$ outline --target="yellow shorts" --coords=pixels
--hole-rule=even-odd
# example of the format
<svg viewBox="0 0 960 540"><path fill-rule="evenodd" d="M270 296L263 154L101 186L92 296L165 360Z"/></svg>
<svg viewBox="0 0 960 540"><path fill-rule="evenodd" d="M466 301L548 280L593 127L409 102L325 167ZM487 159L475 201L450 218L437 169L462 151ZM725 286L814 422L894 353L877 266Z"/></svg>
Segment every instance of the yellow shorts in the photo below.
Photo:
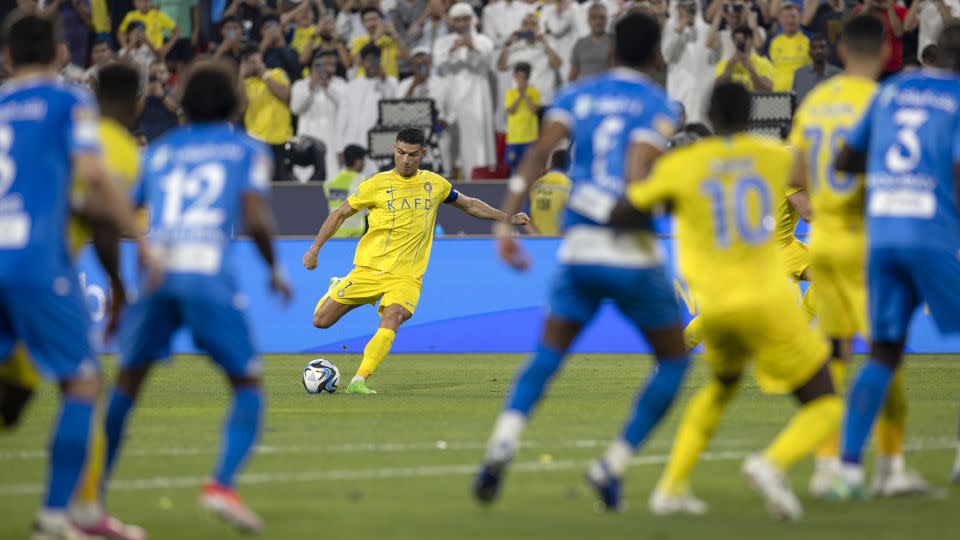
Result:
<svg viewBox="0 0 960 540"><path fill-rule="evenodd" d="M866 315L867 306L864 263L863 254L853 253L839 254L811 253L810 278L816 283L817 293L814 303L820 326L826 335L833 338L851 338L859 334L865 336L867 332Z"/></svg>
<svg viewBox="0 0 960 540"><path fill-rule="evenodd" d="M356 267L324 296L317 304L317 310L327 296L337 303L348 305L361 305L368 304L375 305L379 300L380 304L378 312L382 313L385 307L395 304L399 304L413 314L416 309L422 289L422 279L396 275L365 267Z"/></svg>
<svg viewBox="0 0 960 540"><path fill-rule="evenodd" d="M801 307L798 292L785 281L785 289L763 299L762 303L741 306L719 313L711 313L704 309L701 314L703 338L705 347L705 360L717 377L734 377L742 373L748 361L754 360L757 383L764 392L774 394L789 393L806 383L827 361L829 353L828 343L818 329L811 328Z"/></svg>
<svg viewBox="0 0 960 540"><path fill-rule="evenodd" d="M781 247L782 259L788 276L795 280L799 280L803 273L809 268L810 260L807 245L795 238L791 243Z"/></svg>
<svg viewBox="0 0 960 540"><path fill-rule="evenodd" d="M21 344L17 344L13 350L12 358L0 365L0 379L11 382L23 388L34 390L39 386L40 376L30 360L26 348Z"/></svg>

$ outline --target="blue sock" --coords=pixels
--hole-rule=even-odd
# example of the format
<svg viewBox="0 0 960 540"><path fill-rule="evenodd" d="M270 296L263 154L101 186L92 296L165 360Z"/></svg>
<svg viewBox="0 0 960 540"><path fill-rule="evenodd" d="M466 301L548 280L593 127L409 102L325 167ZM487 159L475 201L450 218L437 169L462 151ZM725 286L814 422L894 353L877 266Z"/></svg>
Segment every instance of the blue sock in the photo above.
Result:
<svg viewBox="0 0 960 540"><path fill-rule="evenodd" d="M111 394L105 418L106 460L102 482L105 486L112 471L124 435L127 419L135 401L115 387Z"/></svg>
<svg viewBox="0 0 960 540"><path fill-rule="evenodd" d="M62 401L59 420L50 447L49 463L50 467L45 508L53 510L65 510L80 479L86 462L94 404L71 397L65 396Z"/></svg>
<svg viewBox="0 0 960 540"><path fill-rule="evenodd" d="M533 407L541 398L548 382L561 367L565 353L562 351L554 350L543 344L539 344L533 355L517 376L507 402L505 409L517 411L528 416Z"/></svg>
<svg viewBox="0 0 960 540"><path fill-rule="evenodd" d="M259 389L254 387L242 387L235 390L232 407L224 427L224 432L220 458L214 477L219 484L226 487L233 487L235 475L250 452L258 436L262 417L263 399Z"/></svg>
<svg viewBox="0 0 960 540"><path fill-rule="evenodd" d="M689 364L689 356L677 358L658 359L658 364L654 373L643 390L639 393L635 402L632 416L624 428L623 438L636 449L656 426L669 409L675 397L679 392Z"/></svg>
<svg viewBox="0 0 960 540"><path fill-rule="evenodd" d="M863 448L872 428L874 422L885 400L889 386L894 374L890 368L874 359L869 359L858 375L849 392L844 422L842 448L841 456L844 463L859 464L861 460Z"/></svg>

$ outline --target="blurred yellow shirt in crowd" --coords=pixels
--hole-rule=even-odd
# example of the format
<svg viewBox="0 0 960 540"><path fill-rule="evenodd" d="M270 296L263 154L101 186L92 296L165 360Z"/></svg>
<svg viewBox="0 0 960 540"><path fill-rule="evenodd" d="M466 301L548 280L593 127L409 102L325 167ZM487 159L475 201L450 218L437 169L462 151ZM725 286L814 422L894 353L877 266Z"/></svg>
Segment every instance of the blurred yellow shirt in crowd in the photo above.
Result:
<svg viewBox="0 0 960 540"><path fill-rule="evenodd" d="M773 81L775 76L775 71L773 65L766 58L756 55L751 55L750 59L755 71L762 77L765 77ZM743 85L748 91L752 92L756 91L750 73L746 67L739 63L733 67L732 80ZM724 60L718 63L715 72L715 76L719 77L726 71L729 60Z"/></svg>
<svg viewBox="0 0 960 540"><path fill-rule="evenodd" d="M399 52L399 48L397 43L392 37L384 35L380 37L375 43L381 50L381 65L384 72L388 77L399 78L398 60ZM350 52L356 60L356 64L358 67L356 75L358 79L365 76L365 72L360 55L361 50L371 41L370 35L366 35L352 39Z"/></svg>
<svg viewBox="0 0 960 540"><path fill-rule="evenodd" d="M781 34L776 36L771 40L768 50L769 57L774 67L773 92L792 92L794 75L797 69L813 62L809 55L810 47L810 39L800 31L792 36Z"/></svg>
<svg viewBox="0 0 960 540"><path fill-rule="evenodd" d="M126 14L119 27L119 32L125 33L128 26L131 22L138 21L144 23L146 30L145 35L146 39L154 49L159 49L163 46L164 34L173 31L176 27L176 23L169 16L154 8L149 11L145 14L137 10L132 11Z"/></svg>
<svg viewBox="0 0 960 540"><path fill-rule="evenodd" d="M259 77L247 77L244 82L248 105L244 119L246 130L251 137L271 145L278 145L284 143L293 136L291 112L287 103L279 99L269 88L265 80ZM277 83L289 86L290 82L285 72L281 69L276 68L267 71L266 76Z"/></svg>
<svg viewBox="0 0 960 540"><path fill-rule="evenodd" d="M523 144L535 142L538 137L539 122L536 108L532 109L524 99L515 112L507 115L507 123L506 144ZM520 98L518 89L514 87L506 90L504 102L508 110ZM533 103L537 108L541 104L539 92L536 87L528 86L526 92L530 97Z"/></svg>

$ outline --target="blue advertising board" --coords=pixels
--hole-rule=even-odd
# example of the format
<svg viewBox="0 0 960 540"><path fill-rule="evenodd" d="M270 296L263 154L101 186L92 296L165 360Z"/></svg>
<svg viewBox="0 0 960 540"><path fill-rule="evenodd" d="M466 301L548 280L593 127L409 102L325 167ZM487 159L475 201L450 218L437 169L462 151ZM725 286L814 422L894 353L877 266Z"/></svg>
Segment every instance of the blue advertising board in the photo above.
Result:
<svg viewBox="0 0 960 540"><path fill-rule="evenodd" d="M392 352L400 353L520 353L532 350L540 330L559 239L529 238L523 240L533 262L530 272L523 274L508 269L496 259L494 241L489 238L447 238L436 239L417 312L398 334ZM250 241L237 241L233 262L246 297L247 311L260 349L267 353L360 353L380 322L374 307L363 306L348 314L334 327L323 331L312 327L312 314L317 300L325 293L331 276L343 276L351 270L356 240L331 240L320 253L319 267L310 273L299 262L310 240L278 240L277 255L286 265L296 298L286 306L268 293L268 272ZM608 304L574 346L581 353L618 353L649 352L649 348L637 331ZM106 279L90 248L83 249L78 265L96 325L102 326L107 292ZM960 353L960 337L940 337L929 315L920 312L913 322L909 351L931 353ZM123 269L128 283L133 283L135 255L131 245L123 249ZM188 335L179 335L173 351L180 353L197 352ZM696 309L678 286L686 311ZM673 241L662 240L672 259ZM103 350L111 351L110 343Z"/></svg>

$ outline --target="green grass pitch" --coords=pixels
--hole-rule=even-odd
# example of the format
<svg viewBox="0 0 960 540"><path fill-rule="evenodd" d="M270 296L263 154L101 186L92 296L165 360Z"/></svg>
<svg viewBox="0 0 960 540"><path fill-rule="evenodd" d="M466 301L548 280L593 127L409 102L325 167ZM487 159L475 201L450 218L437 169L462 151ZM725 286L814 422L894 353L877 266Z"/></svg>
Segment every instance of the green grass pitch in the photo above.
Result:
<svg viewBox="0 0 960 540"><path fill-rule="evenodd" d="M947 498L885 500L836 506L805 497L810 459L791 474L795 488L803 495L807 516L802 523L777 523L766 516L759 497L748 490L738 473L743 455L765 445L795 409L789 398L763 396L749 378L694 475L694 490L712 505L710 515L700 518L655 518L646 509L647 498L660 472L682 407L706 376L698 362L677 405L627 473L625 488L628 510L615 516L598 513L582 479L587 461L600 454L625 417L635 391L650 369L649 357L622 355L573 357L555 383L525 434L526 443L508 476L502 499L491 508L479 508L468 495L472 476L508 384L523 358L515 355L429 356L391 356L371 383L381 394L374 396L307 396L299 380L308 355L270 356L265 363L269 410L258 452L247 465L239 491L267 522L266 539L446 539L735 539L897 539L956 538L960 527L960 488L947 488ZM232 539L238 535L201 514L196 505L197 488L213 467L228 391L221 374L200 358L180 358L173 366L158 366L134 415L109 498L110 509L121 518L145 526L154 540ZM909 359L906 374L909 395L908 462L937 484L946 485L954 454L960 363L949 358L926 356ZM20 430L0 437L0 539L26 538L45 474L43 454L55 405L55 390L48 384L33 403ZM354 356L331 356L347 382L360 360Z"/></svg>

